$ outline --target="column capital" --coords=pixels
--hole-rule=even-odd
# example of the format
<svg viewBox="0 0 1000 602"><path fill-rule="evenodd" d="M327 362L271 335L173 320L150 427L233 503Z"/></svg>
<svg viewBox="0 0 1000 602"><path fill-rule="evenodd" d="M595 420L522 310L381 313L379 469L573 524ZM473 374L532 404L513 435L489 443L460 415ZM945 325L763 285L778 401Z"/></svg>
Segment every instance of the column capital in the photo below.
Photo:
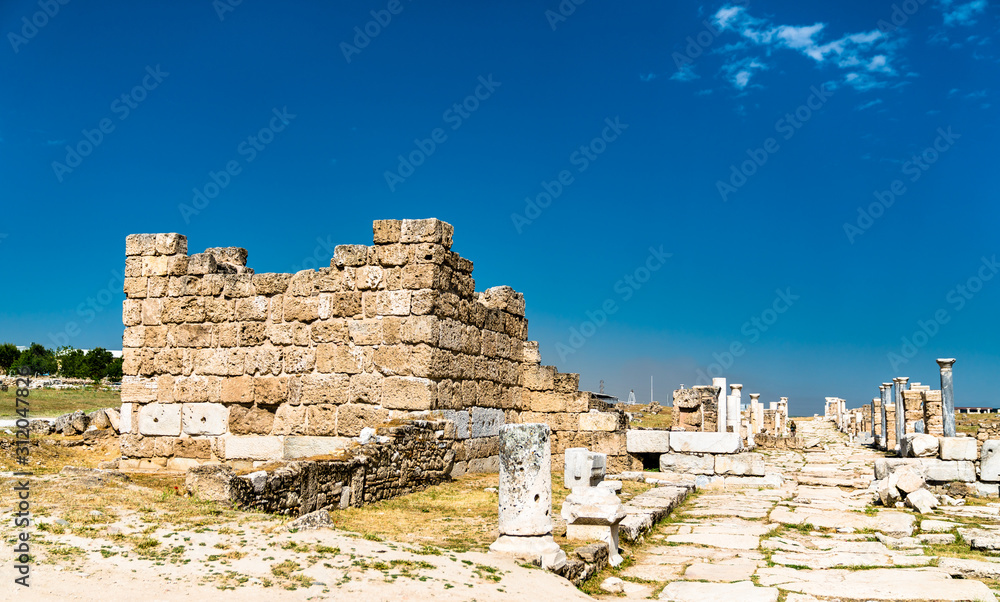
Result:
<svg viewBox="0 0 1000 602"><path fill-rule="evenodd" d="M891 382L885 382L880 385L880 388L883 388L888 389L892 387L893 386Z"/></svg>
<svg viewBox="0 0 1000 602"><path fill-rule="evenodd" d="M744 385L740 384L730 384L730 389L733 390L738 391L742 389Z"/></svg>
<svg viewBox="0 0 1000 602"><path fill-rule="evenodd" d="M908 382L909 378L910 377L894 377L892 381L896 384L904 384Z"/></svg>
<svg viewBox="0 0 1000 602"><path fill-rule="evenodd" d="M752 401L753 400L758 400L761 394L757 393L750 393L749 395Z"/></svg>
<svg viewBox="0 0 1000 602"><path fill-rule="evenodd" d="M941 358L936 360L941 370L951 369L952 365L956 362L956 358Z"/></svg>

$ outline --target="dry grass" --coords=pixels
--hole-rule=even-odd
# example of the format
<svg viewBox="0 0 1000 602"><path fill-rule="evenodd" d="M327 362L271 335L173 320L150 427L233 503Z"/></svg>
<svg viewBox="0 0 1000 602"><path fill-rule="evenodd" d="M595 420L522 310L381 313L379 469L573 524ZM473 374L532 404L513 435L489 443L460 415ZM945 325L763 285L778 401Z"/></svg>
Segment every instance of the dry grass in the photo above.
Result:
<svg viewBox="0 0 1000 602"><path fill-rule="evenodd" d="M30 418L53 417L78 410L89 412L97 409L109 407L117 407L121 405L120 395L118 391L102 390L91 388L84 389L31 389L28 397ZM0 418L12 418L16 417L15 409L16 401L15 389L11 387L5 392L0 391Z"/></svg>
<svg viewBox="0 0 1000 602"><path fill-rule="evenodd" d="M637 416L630 423L631 426L653 429L669 429L672 425L672 408L657 405L655 413L648 411L650 405L646 404L635 404L633 405L621 404L618 407Z"/></svg>
<svg viewBox="0 0 1000 602"><path fill-rule="evenodd" d="M1000 414L989 414L956 414L956 431L960 433L965 433L975 435L980 425L985 426L991 426L995 427L1000 426Z"/></svg>

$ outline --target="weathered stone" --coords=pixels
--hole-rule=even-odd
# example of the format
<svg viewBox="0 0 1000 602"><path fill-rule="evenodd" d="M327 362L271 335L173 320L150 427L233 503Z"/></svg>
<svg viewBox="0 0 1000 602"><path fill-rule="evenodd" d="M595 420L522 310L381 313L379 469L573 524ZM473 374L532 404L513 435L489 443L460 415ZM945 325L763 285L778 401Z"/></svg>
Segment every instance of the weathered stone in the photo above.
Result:
<svg viewBox="0 0 1000 602"><path fill-rule="evenodd" d="M901 443L901 454L905 457L930 458L934 458L938 456L939 447L938 438L931 435L916 433L909 433L902 438Z"/></svg>
<svg viewBox="0 0 1000 602"><path fill-rule="evenodd" d="M273 460L282 458L284 450L282 438L275 436L226 436L225 441L225 459Z"/></svg>
<svg viewBox="0 0 1000 602"><path fill-rule="evenodd" d="M654 430L639 430L631 429L626 432L626 451L630 453L656 453L663 454L670 452L669 441L670 431Z"/></svg>
<svg viewBox="0 0 1000 602"><path fill-rule="evenodd" d="M715 472L715 457L711 455L702 455L671 453L660 454L659 461L659 470L662 472L679 472L704 475L713 475Z"/></svg>
<svg viewBox="0 0 1000 602"><path fill-rule="evenodd" d="M777 602L779 595L779 589L772 587L756 587L752 581L743 581L732 583L709 583L690 581L673 581L666 586L659 595L659 599L671 602L730 602L738 600L742 602Z"/></svg>
<svg viewBox="0 0 1000 602"><path fill-rule="evenodd" d="M502 410L487 408L474 407L471 412L471 417L470 436L474 438L494 436L498 435L505 421L504 413Z"/></svg>
<svg viewBox="0 0 1000 602"><path fill-rule="evenodd" d="M285 438L283 458L288 459L293 459L333 454L342 451L350 446L354 440L349 438L341 437L290 436Z"/></svg>
<svg viewBox="0 0 1000 602"><path fill-rule="evenodd" d="M571 489L578 487L595 487L603 480L606 469L606 455L592 452L585 448L567 448L564 454L564 488Z"/></svg>
<svg viewBox="0 0 1000 602"><path fill-rule="evenodd" d="M548 535L552 532L551 509L551 486L550 431L547 425L535 424L510 424L500 427L499 530L501 535L516 536Z"/></svg>
<svg viewBox="0 0 1000 602"><path fill-rule="evenodd" d="M670 446L672 451L683 453L714 453L719 454L734 453L740 450L741 445L739 433L699 432L691 432L671 431L670 436Z"/></svg>
<svg viewBox="0 0 1000 602"><path fill-rule="evenodd" d="M188 492L193 496L199 499L224 503L229 503L231 493L230 482L235 475L233 469L227 466L215 464L198 466L188 470L185 479L185 485Z"/></svg>
<svg viewBox="0 0 1000 602"><path fill-rule="evenodd" d="M763 455L755 453L740 453L738 454L721 454L715 456L715 473L719 475L750 476L764 476L765 472L765 465Z"/></svg>
<svg viewBox="0 0 1000 602"><path fill-rule="evenodd" d="M176 404L150 403L141 406L138 413L138 429L140 434L144 435L179 436L181 432L181 406Z"/></svg>
<svg viewBox="0 0 1000 602"><path fill-rule="evenodd" d="M978 441L972 437L942 437L940 440L940 459L947 461L976 461L978 456Z"/></svg>
<svg viewBox="0 0 1000 602"><path fill-rule="evenodd" d="M224 434L227 430L228 418L229 411L225 406L219 403L198 403L194 404L183 404L182 411L182 420L183 432L189 435L207 435L212 436Z"/></svg>
<svg viewBox="0 0 1000 602"><path fill-rule="evenodd" d="M916 510L922 514L927 514L933 511L938 505L937 500L930 492L925 489L919 489L906 495L905 501L906 505Z"/></svg>
<svg viewBox="0 0 1000 602"><path fill-rule="evenodd" d="M917 474L914 470L908 467L904 467L893 473L895 477L895 487L904 495L908 494L923 488L925 483L923 478Z"/></svg>
<svg viewBox="0 0 1000 602"><path fill-rule="evenodd" d="M982 445L981 451L980 476L980 480L988 482L996 482L1000 481L1000 440L987 440Z"/></svg>

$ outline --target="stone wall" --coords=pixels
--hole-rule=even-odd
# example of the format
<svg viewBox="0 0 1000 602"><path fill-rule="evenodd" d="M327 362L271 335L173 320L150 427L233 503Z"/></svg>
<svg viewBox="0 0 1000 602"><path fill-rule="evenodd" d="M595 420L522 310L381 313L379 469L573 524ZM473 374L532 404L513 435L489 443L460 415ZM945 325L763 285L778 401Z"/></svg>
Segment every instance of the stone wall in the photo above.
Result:
<svg viewBox="0 0 1000 602"><path fill-rule="evenodd" d="M379 428L377 439L369 443L350 447L330 458L287 462L264 467L259 471L233 478L230 482L231 499L242 508L295 516L326 508L342 508L362 505L411 493L448 479L455 457L453 431L445 422L415 421L411 423Z"/></svg>
<svg viewBox="0 0 1000 602"><path fill-rule="evenodd" d="M894 450L898 445L896 429L896 420L895 416L896 408L896 404L892 403L885 404L886 414L886 450Z"/></svg>
<svg viewBox="0 0 1000 602"><path fill-rule="evenodd" d="M439 412L456 425L456 470L495 470L498 427L507 422L543 422L553 427L553 463L561 462L564 447L582 446L609 454L609 462L629 463L624 441L624 414L578 391L578 375L558 373L553 366L542 366L537 344L527 340L524 297L507 286L476 293L472 262L451 251L453 226L435 219L374 221L374 245L338 245L329 267L288 274L257 274L247 266L248 251L233 246L188 255L186 238L179 234L139 234L127 236L124 310L121 467L183 469L202 463L221 461L243 470L277 459L292 460L344 448L366 428L415 413Z"/></svg>
<svg viewBox="0 0 1000 602"><path fill-rule="evenodd" d="M931 390L929 391L922 391L922 405L925 433L937 436L944 436L942 394L940 390Z"/></svg>
<svg viewBox="0 0 1000 602"><path fill-rule="evenodd" d="M916 432L915 428L916 422L924 419L924 413L922 404L923 392L919 390L902 390L903 403L905 410L905 433L912 433Z"/></svg>

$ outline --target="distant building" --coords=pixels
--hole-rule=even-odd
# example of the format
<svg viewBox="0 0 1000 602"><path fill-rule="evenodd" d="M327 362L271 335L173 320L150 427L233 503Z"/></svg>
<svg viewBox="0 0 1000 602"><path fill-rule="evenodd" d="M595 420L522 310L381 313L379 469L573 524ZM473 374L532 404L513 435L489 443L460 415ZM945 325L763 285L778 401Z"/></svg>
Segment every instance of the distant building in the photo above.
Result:
<svg viewBox="0 0 1000 602"><path fill-rule="evenodd" d="M607 394L590 392L591 395L604 402L610 404L616 404L620 402L619 398L615 396Z"/></svg>
<svg viewBox="0 0 1000 602"><path fill-rule="evenodd" d="M996 413L1000 413L1000 408L982 407L960 407L956 406L955 410L956 414L973 414Z"/></svg>

